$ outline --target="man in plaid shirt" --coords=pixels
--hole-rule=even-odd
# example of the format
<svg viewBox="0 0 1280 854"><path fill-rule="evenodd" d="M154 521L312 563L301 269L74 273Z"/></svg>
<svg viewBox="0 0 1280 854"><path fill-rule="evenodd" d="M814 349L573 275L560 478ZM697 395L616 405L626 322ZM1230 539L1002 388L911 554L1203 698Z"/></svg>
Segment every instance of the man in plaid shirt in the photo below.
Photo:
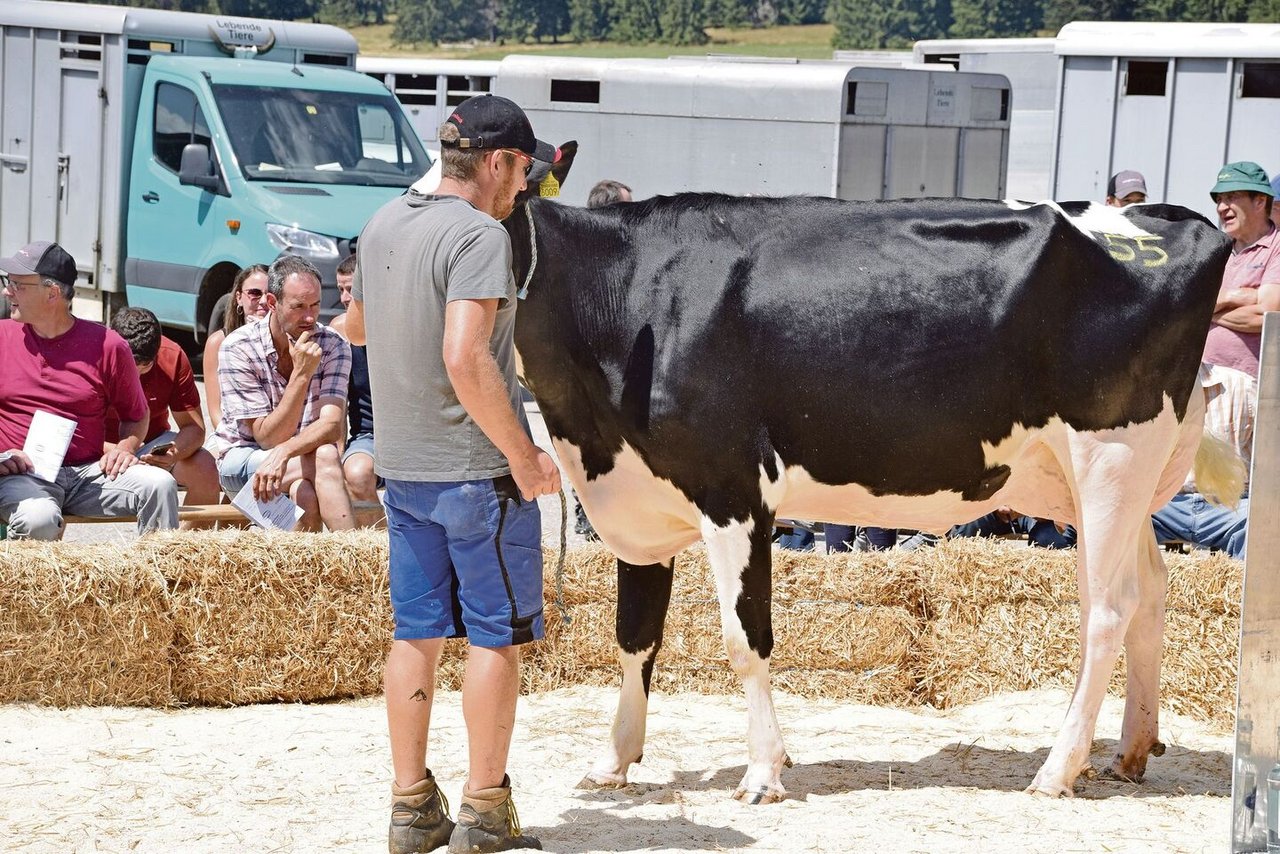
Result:
<svg viewBox="0 0 1280 854"><path fill-rule="evenodd" d="M298 529L319 531L323 522L330 530L351 529L356 524L345 486L337 442L341 441L351 361L349 344L338 334L318 322L321 297L321 276L313 264L298 256L281 256L268 272L267 316L229 334L219 349L218 379L223 413L215 441L221 485L232 496L252 480L254 497L265 502L286 491L304 511Z"/></svg>

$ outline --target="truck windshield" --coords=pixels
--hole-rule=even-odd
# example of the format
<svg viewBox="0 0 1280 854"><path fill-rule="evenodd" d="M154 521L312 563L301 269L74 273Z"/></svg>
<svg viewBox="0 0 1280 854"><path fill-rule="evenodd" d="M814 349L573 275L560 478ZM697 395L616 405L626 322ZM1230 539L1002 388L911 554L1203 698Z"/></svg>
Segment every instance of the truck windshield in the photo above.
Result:
<svg viewBox="0 0 1280 854"><path fill-rule="evenodd" d="M243 175L247 180L408 187L429 169L430 160L393 95L214 84L213 93Z"/></svg>

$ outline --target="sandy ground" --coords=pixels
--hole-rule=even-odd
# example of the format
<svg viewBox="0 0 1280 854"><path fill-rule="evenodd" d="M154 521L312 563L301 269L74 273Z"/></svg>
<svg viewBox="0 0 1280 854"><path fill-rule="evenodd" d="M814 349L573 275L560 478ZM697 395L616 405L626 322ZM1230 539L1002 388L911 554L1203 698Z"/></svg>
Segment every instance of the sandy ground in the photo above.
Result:
<svg viewBox="0 0 1280 854"><path fill-rule="evenodd" d="M522 698L511 763L521 823L551 851L1156 852L1223 851L1226 846L1229 806L1229 739L1184 718L1166 714L1163 731L1169 752L1153 759L1144 785L1086 780L1073 800L1046 800L1021 793L1047 752L1068 698L1061 690L1008 694L944 714L814 702L779 695L779 716L795 766L783 773L790 797L781 804L749 807L729 798L745 769L745 715L740 698L655 695L649 720L648 752L623 791L585 792L574 788L608 736L615 695L610 689L576 688ZM20 705L0 707L0 849L25 852L385 851L389 765L381 704L366 702L161 711L112 708L57 710ZM464 778L465 742L457 693L438 696L430 762L455 808ZM1108 697L1093 757L1098 766L1110 755L1120 723L1121 701Z"/></svg>
<svg viewBox="0 0 1280 854"><path fill-rule="evenodd" d="M1049 801L1022 794L1047 753L1069 700L1065 691L1007 694L945 713L888 709L777 697L780 722L795 766L783 773L790 797L782 804L748 807L729 798L745 771L745 706L741 697L654 696L646 756L622 791L585 792L574 789L607 740L617 695L613 690L578 688L522 698L511 765L522 823L552 851L992 852L1193 852L1226 850L1229 830L1230 736L1168 713L1161 729L1169 751L1152 762L1144 785L1083 781L1074 800ZM22 705L0 706L0 852L384 852L390 771L382 705L372 701L169 711L108 708L59 710ZM458 694L438 697L430 763L455 805L464 779L465 743ZM1106 699L1093 760L1104 767L1120 730L1121 700ZM71 525L68 541L133 541L134 525ZM545 543L559 545L559 497L542 498ZM549 445L536 405L528 405L536 441ZM581 543L569 522L569 545Z"/></svg>

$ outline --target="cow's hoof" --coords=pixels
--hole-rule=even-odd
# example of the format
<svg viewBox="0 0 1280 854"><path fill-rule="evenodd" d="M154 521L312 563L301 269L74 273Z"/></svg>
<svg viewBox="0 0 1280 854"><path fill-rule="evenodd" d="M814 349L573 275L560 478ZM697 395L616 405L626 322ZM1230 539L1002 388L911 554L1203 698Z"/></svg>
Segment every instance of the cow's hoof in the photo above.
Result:
<svg viewBox="0 0 1280 854"><path fill-rule="evenodd" d="M589 791L619 789L626 787L627 781L625 774L617 774L606 772L594 771L589 773L577 784L576 789Z"/></svg>
<svg viewBox="0 0 1280 854"><path fill-rule="evenodd" d="M1098 776L1102 780L1135 784L1143 782L1143 775L1139 774L1132 774L1127 772L1123 769L1115 766L1109 766L1101 771Z"/></svg>
<svg viewBox="0 0 1280 854"><path fill-rule="evenodd" d="M1074 798L1074 791L1072 783L1060 780L1051 780L1049 775L1043 769L1036 776L1031 784L1023 792L1039 797L1064 798ZM1093 770L1091 766L1086 766L1082 773L1089 773Z"/></svg>
<svg viewBox="0 0 1280 854"><path fill-rule="evenodd" d="M1166 747L1162 742L1156 741L1149 750L1150 755L1160 757L1164 755L1166 751Z"/></svg>
<svg viewBox="0 0 1280 854"><path fill-rule="evenodd" d="M786 792L781 786L768 786L750 790L740 787L736 790L733 796L735 799L751 805L767 804L780 802L785 798Z"/></svg>
<svg viewBox="0 0 1280 854"><path fill-rule="evenodd" d="M793 768L794 764L791 758L788 754L784 754L783 765L787 768Z"/></svg>

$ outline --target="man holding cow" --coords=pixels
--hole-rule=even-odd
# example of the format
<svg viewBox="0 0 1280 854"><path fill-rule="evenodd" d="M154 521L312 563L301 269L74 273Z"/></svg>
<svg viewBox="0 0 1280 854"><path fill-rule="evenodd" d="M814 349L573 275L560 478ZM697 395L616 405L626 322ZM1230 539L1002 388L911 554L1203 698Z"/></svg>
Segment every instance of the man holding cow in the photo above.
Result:
<svg viewBox="0 0 1280 854"><path fill-rule="evenodd" d="M428 851L447 842L452 853L541 846L519 827L506 768L519 688L519 646L543 637L541 526L536 497L560 490L556 461L532 442L516 377L513 331L517 304L509 238L499 221L509 216L532 168L553 162L557 150L537 140L523 111L509 99L479 95L460 104L441 128L443 178L430 196L413 190L379 210L362 235L346 331L354 344L367 343L373 407L376 469L385 478L395 639L386 664L385 687L394 774L389 842L392 853ZM471 763L455 827L446 801L425 763L437 666L446 636L471 641L462 696Z"/></svg>

